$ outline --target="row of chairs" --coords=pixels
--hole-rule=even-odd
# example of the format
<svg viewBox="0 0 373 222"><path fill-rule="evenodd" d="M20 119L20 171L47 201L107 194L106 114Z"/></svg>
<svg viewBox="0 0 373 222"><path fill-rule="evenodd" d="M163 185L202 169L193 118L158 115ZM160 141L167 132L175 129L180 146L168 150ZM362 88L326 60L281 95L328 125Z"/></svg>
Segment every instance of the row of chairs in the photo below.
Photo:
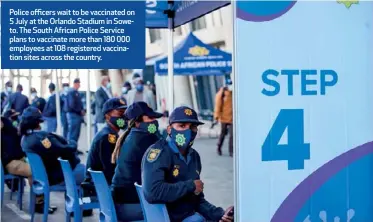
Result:
<svg viewBox="0 0 373 222"><path fill-rule="evenodd" d="M44 194L44 207L43 222L48 222L48 210L49 206L50 192L65 192L65 209L66 221L70 221L70 217L73 212L74 216L74 221L77 222L82 221L82 214L83 210L94 209L100 209L100 213L99 218L100 222L118 222L115 208L110 189L106 181L104 174L100 171L95 171L88 169L92 176L98 198L98 202L85 201L88 199L82 197L82 188L76 184L74 175L68 160L59 159L63 172L65 183L65 185L56 185L50 186L48 180L47 174L43 163L41 159L37 154L31 153L26 153L31 167L33 183L30 189L30 207L31 221L34 221L34 211L36 195ZM144 218L146 222L158 222L162 221L166 222L170 221L166 206L163 204L150 204L146 201L141 185L135 184L139 196L142 209L144 213ZM9 175L5 175L2 168L1 195L3 201L4 183L3 179L18 176ZM22 196L24 183L21 184L22 188L18 188L18 202L22 210ZM20 181L24 181L23 177Z"/></svg>

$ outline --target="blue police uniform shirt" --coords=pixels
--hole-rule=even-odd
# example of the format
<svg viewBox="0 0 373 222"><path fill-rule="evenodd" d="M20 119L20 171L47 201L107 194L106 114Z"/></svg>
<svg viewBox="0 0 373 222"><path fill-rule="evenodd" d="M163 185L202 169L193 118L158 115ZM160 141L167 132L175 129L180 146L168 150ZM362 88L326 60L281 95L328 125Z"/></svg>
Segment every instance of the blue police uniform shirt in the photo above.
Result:
<svg viewBox="0 0 373 222"><path fill-rule="evenodd" d="M80 159L78 158L76 153L77 149L77 145L74 141L68 142L62 137L55 134L43 131L39 131L35 130L29 134L23 136L22 139L21 145L24 152L36 153L40 156L43 162L47 172L48 178L50 185L58 184L64 181L62 169L60 163L58 160L59 156L63 159L68 160L70 164L72 169L75 169L76 165L80 163Z"/></svg>
<svg viewBox="0 0 373 222"><path fill-rule="evenodd" d="M145 154L142 161L142 174L144 194L148 202L153 203L164 203L166 204L171 221L179 222L190 216L194 215L197 212L208 220L219 221L225 213L223 209L210 204L204 197L203 192L198 195L194 194L195 188L194 180L199 180L202 166L198 152L190 147L186 158L181 154L175 144L168 139L162 139L150 147Z"/></svg>
<svg viewBox="0 0 373 222"><path fill-rule="evenodd" d="M40 97L35 98L32 102L31 105L32 106L37 108L42 112L44 110L46 103L45 99Z"/></svg>
<svg viewBox="0 0 373 222"><path fill-rule="evenodd" d="M116 165L111 163L111 155L115 148L116 142L118 137L118 133L109 126L107 124L101 131L97 133L93 140L88 156L86 165L86 169L92 168L90 169L97 171L102 171L104 174L108 184L111 184L112 179L114 174ZM90 173L86 170L85 182L92 182Z"/></svg>
<svg viewBox="0 0 373 222"><path fill-rule="evenodd" d="M20 113L21 116L23 112L29 105L29 101L27 97L20 92L16 92L12 94L11 95L9 99L10 107L10 108L15 110Z"/></svg>
<svg viewBox="0 0 373 222"><path fill-rule="evenodd" d="M81 111L83 110L83 104L80 95L78 91L74 89L71 89L67 94L67 95L64 101L64 111L66 112L70 112L75 113L79 115L81 115Z"/></svg>
<svg viewBox="0 0 373 222"><path fill-rule="evenodd" d="M151 134L140 129L132 128L121 148L119 157L117 161L117 165L114 176L112 182L112 190L114 202L118 204L131 203L140 203L134 184L136 182L141 185L141 164L143 155L150 146L155 143L160 139L157 134Z"/></svg>
<svg viewBox="0 0 373 222"><path fill-rule="evenodd" d="M56 107L56 94L54 94L50 96L47 101L43 111L43 116L48 117L56 117L57 112ZM63 105L63 102L61 97L60 99L60 107L64 106Z"/></svg>
<svg viewBox="0 0 373 222"><path fill-rule="evenodd" d="M2 163L5 170L5 166L13 160L19 160L26 156L24 152L23 152L20 144L21 140L20 136L18 135L17 130L12 124L12 122L8 119L4 117L1 117L1 121L3 122L3 127L1 130L1 157Z"/></svg>

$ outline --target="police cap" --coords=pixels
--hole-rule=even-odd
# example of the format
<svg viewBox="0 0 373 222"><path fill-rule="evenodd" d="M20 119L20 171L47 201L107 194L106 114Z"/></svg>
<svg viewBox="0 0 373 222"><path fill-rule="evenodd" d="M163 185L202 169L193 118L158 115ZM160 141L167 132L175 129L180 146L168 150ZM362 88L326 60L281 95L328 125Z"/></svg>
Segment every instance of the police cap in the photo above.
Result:
<svg viewBox="0 0 373 222"><path fill-rule="evenodd" d="M156 112L151 108L150 108L148 104L142 101L138 102L136 102L130 105L126 111L125 114L126 117L131 120L131 119L135 119L139 117L144 115L148 116L152 118L159 118L163 116L163 114L161 113Z"/></svg>
<svg viewBox="0 0 373 222"><path fill-rule="evenodd" d="M182 106L175 108L175 109L171 114L169 118L169 124L178 123L192 123L197 125L201 125L205 123L199 121L197 113L192 109L186 106Z"/></svg>
<svg viewBox="0 0 373 222"><path fill-rule="evenodd" d="M41 122L45 121L44 120L44 119L41 112L38 108L31 106L30 106L24 110L22 115L21 118L23 120L39 120Z"/></svg>
<svg viewBox="0 0 373 222"><path fill-rule="evenodd" d="M104 113L102 114L107 114L109 112L113 110L120 109L125 109L127 108L126 101L123 99L115 98L111 98L104 103L102 112Z"/></svg>

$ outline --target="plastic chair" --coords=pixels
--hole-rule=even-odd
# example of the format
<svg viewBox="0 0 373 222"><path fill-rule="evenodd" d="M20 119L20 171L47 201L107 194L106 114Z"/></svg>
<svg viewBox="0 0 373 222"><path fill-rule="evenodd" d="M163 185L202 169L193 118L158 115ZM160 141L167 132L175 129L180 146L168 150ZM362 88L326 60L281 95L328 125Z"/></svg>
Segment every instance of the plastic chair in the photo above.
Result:
<svg viewBox="0 0 373 222"><path fill-rule="evenodd" d="M135 184L136 190L138 194L143 212L144 212L144 218L146 222L160 222L158 221L166 222L170 222L170 221L167 209L165 205L166 204L151 204L145 199L143 191L142 186L136 183Z"/></svg>
<svg viewBox="0 0 373 222"><path fill-rule="evenodd" d="M1 161L0 160L1 174L1 188L0 186L1 192L1 206L3 206L4 192L4 186L5 180L11 179L12 181L12 185L11 187L13 191L13 180L15 179L19 179L17 195L17 203L19 206L20 210L22 210L22 199L24 191L24 177L10 174L4 174L4 171L3 166ZM10 200L12 200L12 194L13 192L11 190Z"/></svg>
<svg viewBox="0 0 373 222"><path fill-rule="evenodd" d="M70 163L66 160L59 158L63 173L66 187L65 205L66 221L70 221L71 212L72 213L74 213L74 222L78 222L83 220L82 219L83 210L86 210L99 208L99 204L98 202L88 203L84 203L84 199L83 198L82 199L80 194L82 193L80 187L78 188Z"/></svg>
<svg viewBox="0 0 373 222"><path fill-rule="evenodd" d="M90 169L88 169L92 177L95 187L100 207L100 222L118 222L115 208L110 189L107 183L106 179L104 175L101 171L94 171Z"/></svg>
<svg viewBox="0 0 373 222"><path fill-rule="evenodd" d="M44 207L43 222L48 222L48 213L50 197L50 192L57 191L65 191L65 185L56 185L50 186L48 178L45 167L40 156L34 153L26 153L31 168L32 176L32 186L30 190L30 206L31 222L35 221L34 220L35 206L36 199L36 195L44 195Z"/></svg>

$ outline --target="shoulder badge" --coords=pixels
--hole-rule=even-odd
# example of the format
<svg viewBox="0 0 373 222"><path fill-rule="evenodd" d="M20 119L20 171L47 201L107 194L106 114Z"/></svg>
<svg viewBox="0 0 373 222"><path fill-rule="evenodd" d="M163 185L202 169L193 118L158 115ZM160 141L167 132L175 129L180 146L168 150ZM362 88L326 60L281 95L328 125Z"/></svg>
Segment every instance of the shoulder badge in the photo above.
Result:
<svg viewBox="0 0 373 222"><path fill-rule="evenodd" d="M44 148L49 149L51 146L52 145L49 139L47 138L45 138L45 139L41 141L41 142L44 147Z"/></svg>
<svg viewBox="0 0 373 222"><path fill-rule="evenodd" d="M152 148L149 152L147 156L148 163L149 162L153 162L158 159L160 152L161 154L161 150L159 149Z"/></svg>
<svg viewBox="0 0 373 222"><path fill-rule="evenodd" d="M173 172L173 176L176 177L179 175L179 169L178 168L174 168Z"/></svg>
<svg viewBox="0 0 373 222"><path fill-rule="evenodd" d="M112 134L108 134L108 141L113 144L116 143L116 135Z"/></svg>

